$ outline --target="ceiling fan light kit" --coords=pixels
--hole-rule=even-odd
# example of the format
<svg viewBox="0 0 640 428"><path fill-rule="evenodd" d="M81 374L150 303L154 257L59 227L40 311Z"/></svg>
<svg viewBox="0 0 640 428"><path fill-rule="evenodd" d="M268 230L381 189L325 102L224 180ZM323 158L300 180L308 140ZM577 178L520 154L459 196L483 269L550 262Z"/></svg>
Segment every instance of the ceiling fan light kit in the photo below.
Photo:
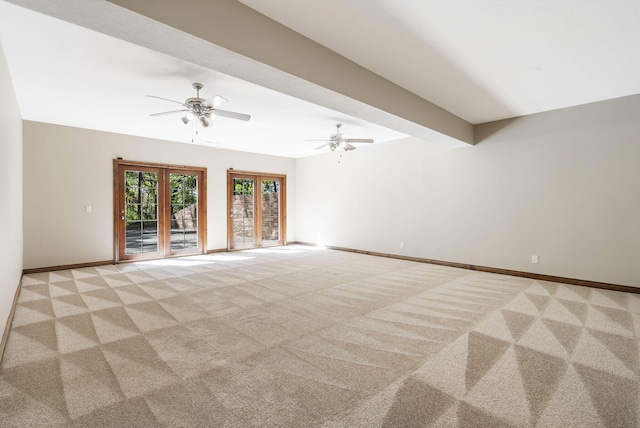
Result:
<svg viewBox="0 0 640 428"><path fill-rule="evenodd" d="M186 126L196 118L198 123L204 128L211 126L218 116L246 121L250 120L251 116L246 114L219 109L218 107L228 101L226 98L216 95L206 99L200 97L200 91L204 86L200 83L195 82L191 85L196 92L196 97L188 98L183 102L173 100L153 95L146 96L182 105L181 110L175 110L156 113L151 114L150 116L160 116L178 113L184 114L180 119ZM339 148L345 151L351 151L357 148L350 143L373 143L374 139L349 138L344 134L340 132L341 124L336 124L336 133L330 135L329 140L305 140L308 141L320 141L327 142L314 149L317 150L328 146L332 152Z"/></svg>
<svg viewBox="0 0 640 428"><path fill-rule="evenodd" d="M335 134L330 135L330 140L305 140L308 141L328 141L324 144L315 148L317 150L325 147L329 147L331 151L335 151L337 148L341 148L345 151L349 151L357 149L356 147L349 143L374 143L374 139L349 138L344 134L340 132L341 124L336 125L337 130Z"/></svg>
<svg viewBox="0 0 640 428"><path fill-rule="evenodd" d="M216 95L206 99L200 97L200 91L204 86L200 83L195 82L191 85L196 91L196 97L188 98L183 102L173 100L153 95L147 95L147 97L155 98L179 104L184 108L184 109L151 114L150 116L158 116L177 113L187 113L180 119L185 125L189 124L193 119L197 119L199 124L203 127L209 127L216 118L218 116L246 121L250 120L250 115L218 109L219 106L229 101L223 97Z"/></svg>

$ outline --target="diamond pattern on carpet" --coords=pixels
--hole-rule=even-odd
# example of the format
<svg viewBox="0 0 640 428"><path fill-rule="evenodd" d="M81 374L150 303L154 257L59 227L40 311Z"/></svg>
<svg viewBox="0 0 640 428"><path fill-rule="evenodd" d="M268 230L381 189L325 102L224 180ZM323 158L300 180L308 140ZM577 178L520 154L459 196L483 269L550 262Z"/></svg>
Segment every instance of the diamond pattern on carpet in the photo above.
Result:
<svg viewBox="0 0 640 428"><path fill-rule="evenodd" d="M0 372L0 426L323 426L327 427L638 426L640 357L640 296L309 247L291 246L276 248L25 275Z"/></svg>

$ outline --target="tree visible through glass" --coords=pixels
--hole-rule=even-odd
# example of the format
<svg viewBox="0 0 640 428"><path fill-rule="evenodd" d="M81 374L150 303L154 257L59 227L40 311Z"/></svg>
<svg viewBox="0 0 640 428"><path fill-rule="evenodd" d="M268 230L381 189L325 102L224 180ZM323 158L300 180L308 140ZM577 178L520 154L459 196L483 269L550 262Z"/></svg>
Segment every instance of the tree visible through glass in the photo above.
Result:
<svg viewBox="0 0 640 428"><path fill-rule="evenodd" d="M197 211L198 193L198 181L196 175L179 174L169 173L170 188L171 222L170 246L172 250L176 250L194 248L198 248L198 215Z"/></svg>
<svg viewBox="0 0 640 428"><path fill-rule="evenodd" d="M261 207L262 211L261 222L261 237L263 241L280 241L280 180L261 180Z"/></svg>
<svg viewBox="0 0 640 428"><path fill-rule="evenodd" d="M247 178L233 178L233 233L234 244L250 244L255 241L254 236L254 180Z"/></svg>
<svg viewBox="0 0 640 428"><path fill-rule="evenodd" d="M154 172L134 171L125 171L125 217L126 221L125 244L125 255L158 252L158 174Z"/></svg>

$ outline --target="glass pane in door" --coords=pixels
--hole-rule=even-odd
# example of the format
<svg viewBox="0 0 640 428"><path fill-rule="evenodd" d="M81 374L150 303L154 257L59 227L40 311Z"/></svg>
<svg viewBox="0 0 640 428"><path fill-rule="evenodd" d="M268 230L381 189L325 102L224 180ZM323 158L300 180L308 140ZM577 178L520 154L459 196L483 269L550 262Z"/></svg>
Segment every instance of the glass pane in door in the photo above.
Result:
<svg viewBox="0 0 640 428"><path fill-rule="evenodd" d="M134 171L126 170L125 175L125 216L126 220L125 235L125 255L151 253L158 251L158 176L157 172Z"/></svg>
<svg viewBox="0 0 640 428"><path fill-rule="evenodd" d="M233 178L233 196L232 207L233 229L233 239L234 245L250 244L254 243L254 180L247 178Z"/></svg>
<svg viewBox="0 0 640 428"><path fill-rule="evenodd" d="M197 175L169 173L170 189L171 221L170 244L171 250L193 249L198 247L198 214L197 210L198 196L198 184Z"/></svg>
<svg viewBox="0 0 640 428"><path fill-rule="evenodd" d="M261 207L262 211L261 224L261 233L263 241L267 241L280 242L280 180L261 180Z"/></svg>

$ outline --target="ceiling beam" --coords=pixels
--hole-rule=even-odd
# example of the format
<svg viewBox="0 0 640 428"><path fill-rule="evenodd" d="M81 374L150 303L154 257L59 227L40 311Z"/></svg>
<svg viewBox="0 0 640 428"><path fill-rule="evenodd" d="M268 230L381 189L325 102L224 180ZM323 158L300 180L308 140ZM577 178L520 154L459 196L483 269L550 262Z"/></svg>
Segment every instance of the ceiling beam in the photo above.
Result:
<svg viewBox="0 0 640 428"><path fill-rule="evenodd" d="M235 0L111 0L107 1L65 0L8 0L13 3L122 39L307 101L429 141L451 147L463 147L474 143L474 129L473 125L290 29Z"/></svg>

